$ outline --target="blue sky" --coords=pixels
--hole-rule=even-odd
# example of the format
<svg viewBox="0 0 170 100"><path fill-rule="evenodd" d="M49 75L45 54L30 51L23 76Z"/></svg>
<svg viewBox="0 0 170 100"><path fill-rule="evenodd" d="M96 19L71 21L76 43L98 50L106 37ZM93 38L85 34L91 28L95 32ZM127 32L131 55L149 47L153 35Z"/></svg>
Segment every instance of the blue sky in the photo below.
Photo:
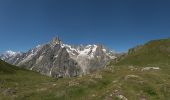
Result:
<svg viewBox="0 0 170 100"><path fill-rule="evenodd" d="M0 0L0 52L7 50L21 51L25 51L39 44L45 43L49 41L52 37L57 36L61 38L64 43L73 44L88 44L99 43L104 45L109 48L120 52L125 51L129 48L139 44L142 44L150 40L155 39L166 38L170 37L170 1L166 0Z"/></svg>

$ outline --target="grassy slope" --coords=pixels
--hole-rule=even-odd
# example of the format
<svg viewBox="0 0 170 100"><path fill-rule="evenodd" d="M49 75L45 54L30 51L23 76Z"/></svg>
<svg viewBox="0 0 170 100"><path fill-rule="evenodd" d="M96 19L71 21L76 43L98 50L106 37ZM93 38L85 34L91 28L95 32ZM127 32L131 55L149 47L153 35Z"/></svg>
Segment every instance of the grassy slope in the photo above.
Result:
<svg viewBox="0 0 170 100"><path fill-rule="evenodd" d="M130 55L126 58L115 65L111 65L101 71L98 71L90 75L74 78L55 79L44 76L34 72L18 69L13 66L9 65L3 62L0 63L0 70L4 70L1 74L0 75L0 100L14 100L12 99L19 100L120 100L117 96L121 95L125 96L129 100L138 100L142 99L153 100L169 100L170 96L170 66L168 61L170 56L167 56L169 43L170 40L163 40L151 42L147 44L134 54ZM151 66L154 65L161 68L160 70L156 70L140 71L144 67ZM4 90L9 88L17 91L13 94L4 94ZM9 70L7 71L3 69L5 67ZM9 72L13 72L10 75ZM158 50L155 48L159 48Z"/></svg>
<svg viewBox="0 0 170 100"><path fill-rule="evenodd" d="M125 58L117 63L117 65L138 65L142 66L143 65L147 65L152 64L150 65L157 64L155 65L162 64L168 64L169 66L170 62L170 39L163 39L161 40L157 40L151 41L147 43L140 48L135 52L126 56Z"/></svg>
<svg viewBox="0 0 170 100"><path fill-rule="evenodd" d="M0 60L0 74L7 73L5 74L10 73L14 73L18 68L8 64Z"/></svg>
<svg viewBox="0 0 170 100"><path fill-rule="evenodd" d="M0 83L1 91L2 91L6 89L8 88L17 90L15 94L4 95L3 92L0 93L0 100L14 100L12 99L19 100L113 100L120 100L116 97L120 94L124 96L130 100L138 100L141 98L145 98L149 100L168 100L169 97L170 99L170 75L162 72L162 69L161 71L157 71L151 70L152 71L141 72L140 69L131 70L127 67L123 66L119 67L115 66L111 66L106 69L97 72L83 77L73 78L68 78L60 79L58 80L46 77L33 72L27 71L21 71L23 70L18 71L17 70L15 74L6 74L0 75L0 79L1 85ZM137 78L133 77L127 78L128 75L134 75L138 76Z"/></svg>

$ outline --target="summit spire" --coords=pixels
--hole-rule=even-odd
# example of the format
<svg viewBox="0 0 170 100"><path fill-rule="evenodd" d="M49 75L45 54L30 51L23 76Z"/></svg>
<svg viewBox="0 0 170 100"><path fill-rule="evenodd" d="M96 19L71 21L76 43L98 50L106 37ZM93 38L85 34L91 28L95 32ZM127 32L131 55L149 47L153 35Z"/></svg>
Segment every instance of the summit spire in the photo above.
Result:
<svg viewBox="0 0 170 100"><path fill-rule="evenodd" d="M58 37L54 37L51 41L50 43L53 45L60 44L61 42L60 38L57 36Z"/></svg>

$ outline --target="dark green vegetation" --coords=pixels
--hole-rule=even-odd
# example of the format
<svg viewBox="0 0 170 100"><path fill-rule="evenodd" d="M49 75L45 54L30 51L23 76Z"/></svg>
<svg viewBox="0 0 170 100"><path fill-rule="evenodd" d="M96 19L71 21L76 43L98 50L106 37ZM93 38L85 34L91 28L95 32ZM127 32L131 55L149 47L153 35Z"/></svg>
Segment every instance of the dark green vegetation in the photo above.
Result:
<svg viewBox="0 0 170 100"><path fill-rule="evenodd" d="M93 73L82 77L55 79L45 76L41 75L37 73L17 68L1 61L0 62L0 100L60 100L128 100L170 100L170 56L169 58L170 52L170 39L160 40L152 41L144 45L129 51L129 54L120 59L116 64L111 64L102 70Z"/></svg>
<svg viewBox="0 0 170 100"><path fill-rule="evenodd" d="M15 73L15 72L18 68L9 64L4 62L0 60L0 74L10 74Z"/></svg>

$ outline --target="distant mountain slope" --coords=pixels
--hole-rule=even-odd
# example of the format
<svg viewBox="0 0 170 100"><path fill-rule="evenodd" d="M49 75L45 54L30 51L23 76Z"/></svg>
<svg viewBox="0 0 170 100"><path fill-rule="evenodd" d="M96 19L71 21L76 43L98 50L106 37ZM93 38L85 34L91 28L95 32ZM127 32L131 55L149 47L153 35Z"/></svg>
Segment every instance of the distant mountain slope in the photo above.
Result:
<svg viewBox="0 0 170 100"><path fill-rule="evenodd" d="M14 52L10 50L5 52L1 54L0 53L0 58L3 60L7 59L18 54L17 52Z"/></svg>
<svg viewBox="0 0 170 100"><path fill-rule="evenodd" d="M117 59L117 61L116 65L148 65L152 64L150 65L159 64L170 64L170 39L163 39L159 40L154 40L147 43L143 45L135 47L135 48L130 49L128 53L125 55Z"/></svg>

